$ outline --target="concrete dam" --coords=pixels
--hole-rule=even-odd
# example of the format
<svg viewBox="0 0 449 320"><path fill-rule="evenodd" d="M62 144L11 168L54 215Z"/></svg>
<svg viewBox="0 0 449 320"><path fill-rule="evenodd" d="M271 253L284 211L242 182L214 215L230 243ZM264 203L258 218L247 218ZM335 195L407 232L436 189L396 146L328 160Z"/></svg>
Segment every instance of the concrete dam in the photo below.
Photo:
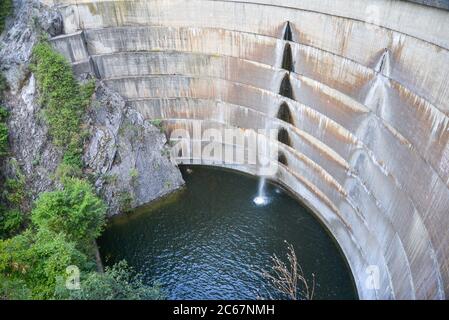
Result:
<svg viewBox="0 0 449 320"><path fill-rule="evenodd" d="M364 0L355 1L339 0L238 0L134 0L41 0L50 5L56 5L63 16L64 34L51 39L54 46L70 60L77 74L92 73L118 92L149 120L160 119L168 135L179 127L193 132L195 123L201 123L202 128L238 128L243 134L260 129L276 129L279 135L267 138L279 148L279 156L269 160L278 163L278 170L272 179L290 190L316 214L338 243L351 269L360 299L446 299L449 295L449 9L446 1L430 1L431 5L419 3L425 1ZM247 165L233 168L255 175L260 174L257 166ZM186 157L185 163L214 164L203 158ZM234 145L223 144L223 148L238 148Z"/></svg>

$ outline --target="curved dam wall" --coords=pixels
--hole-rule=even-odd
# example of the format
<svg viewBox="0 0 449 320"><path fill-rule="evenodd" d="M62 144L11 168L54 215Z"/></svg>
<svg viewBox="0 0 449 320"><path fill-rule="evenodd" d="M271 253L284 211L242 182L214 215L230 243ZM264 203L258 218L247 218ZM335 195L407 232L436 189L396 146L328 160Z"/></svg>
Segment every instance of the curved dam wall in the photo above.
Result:
<svg viewBox="0 0 449 320"><path fill-rule="evenodd" d="M449 292L449 11L405 1L376 0L276 1L265 0L237 1L179 0L127 1L61 0L44 2L58 6L63 16L65 34L51 40L55 47L70 59L77 73L91 72L121 94L148 119L161 119L168 134L179 127L194 132L196 123L204 128L238 128L244 136L259 129L276 129L279 135L268 140L280 149L280 157L269 159L280 167L273 179L289 189L310 207L327 227L341 247L353 273L360 299L446 299ZM235 169L258 175L257 166L245 165ZM213 159L185 158L185 163L214 163ZM223 148L238 151L239 145L223 144ZM207 139L200 139L195 143L208 144Z"/></svg>

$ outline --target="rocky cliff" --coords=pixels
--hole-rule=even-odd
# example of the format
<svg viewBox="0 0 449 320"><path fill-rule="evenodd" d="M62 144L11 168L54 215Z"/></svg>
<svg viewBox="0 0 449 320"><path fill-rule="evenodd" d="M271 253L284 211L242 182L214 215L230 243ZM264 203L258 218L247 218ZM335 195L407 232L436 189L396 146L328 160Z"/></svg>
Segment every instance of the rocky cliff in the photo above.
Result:
<svg viewBox="0 0 449 320"><path fill-rule="evenodd" d="M183 181L179 171L168 159L169 152L164 134L153 125L145 121L140 113L127 105L121 96L107 87L103 83L99 83L96 90L94 102L88 112L86 122L89 126L91 135L90 142L86 147L84 160L89 172L95 175L95 185L109 205L109 214L111 215L140 206L175 190L182 186Z"/></svg>
<svg viewBox="0 0 449 320"><path fill-rule="evenodd" d="M128 106L120 96L98 81L92 103L85 116L85 125L90 134L85 146L85 172L95 183L97 190L109 205L109 215L117 214L123 210L128 210L144 204L173 191L183 185L182 177L176 166L169 161L165 137L158 128L143 120L143 116ZM0 68L6 79L9 88L5 96L5 106L9 112L8 124L9 130L10 156L2 163L2 177L14 177L18 168L26 176L27 199L25 207L30 208L30 204L40 193L58 187L54 175L63 154L52 144L42 112L45 107L39 104L39 95L35 78L29 67L33 46L38 42L40 37L56 36L63 31L62 20L59 13L37 1L29 0L16 0L15 4L14 16L7 19L6 28L0 39Z"/></svg>

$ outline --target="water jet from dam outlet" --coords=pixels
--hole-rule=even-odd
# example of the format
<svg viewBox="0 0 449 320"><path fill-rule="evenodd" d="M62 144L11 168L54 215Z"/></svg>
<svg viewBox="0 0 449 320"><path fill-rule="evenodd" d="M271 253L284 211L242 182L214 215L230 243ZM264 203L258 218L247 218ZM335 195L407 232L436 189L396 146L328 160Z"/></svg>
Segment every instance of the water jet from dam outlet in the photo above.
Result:
<svg viewBox="0 0 449 320"><path fill-rule="evenodd" d="M258 206L263 206L268 204L269 202L269 198L266 193L265 188L266 182L266 178L262 177L261 177L258 184L258 191L257 195L253 200L254 203Z"/></svg>

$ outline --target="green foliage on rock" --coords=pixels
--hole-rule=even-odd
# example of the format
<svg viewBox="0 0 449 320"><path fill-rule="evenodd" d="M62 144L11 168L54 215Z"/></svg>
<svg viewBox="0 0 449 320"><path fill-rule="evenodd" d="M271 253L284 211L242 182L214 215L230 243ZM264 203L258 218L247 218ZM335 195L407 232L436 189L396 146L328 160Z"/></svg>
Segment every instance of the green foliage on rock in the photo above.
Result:
<svg viewBox="0 0 449 320"><path fill-rule="evenodd" d="M81 281L80 290L73 290L64 292L61 298L79 300L158 300L164 298L158 285L152 286L145 285L140 274L135 274L132 268L129 267L125 261L121 261L110 268L107 267L104 273L91 272Z"/></svg>
<svg viewBox="0 0 449 320"><path fill-rule="evenodd" d="M25 176L17 169L15 178L10 178L6 179L4 186L3 195L4 198L10 207L19 208L23 202L26 196L26 190Z"/></svg>
<svg viewBox="0 0 449 320"><path fill-rule="evenodd" d="M0 199L0 239L12 236L19 232L23 225L25 220L24 215L20 209L24 201L26 195L25 186L25 176L20 170L17 163L14 159L9 159L9 166L14 169L14 176L5 180L1 186Z"/></svg>
<svg viewBox="0 0 449 320"><path fill-rule="evenodd" d="M69 178L81 178L83 177L83 173L82 169L78 166L69 164L64 162L60 163L56 170L54 177L57 180L62 182Z"/></svg>
<svg viewBox="0 0 449 320"><path fill-rule="evenodd" d="M3 207L0 207L0 239L12 236L19 230L23 223L24 219L23 213L18 209L7 209Z"/></svg>
<svg viewBox="0 0 449 320"><path fill-rule="evenodd" d="M13 13L13 9L14 9L12 0L1 0L0 5L0 32L1 34L4 30L6 19L7 17Z"/></svg>
<svg viewBox="0 0 449 320"><path fill-rule="evenodd" d="M7 155L9 150L8 143L8 137L9 133L6 121L8 114L7 110L4 107L0 106L0 158L1 158Z"/></svg>
<svg viewBox="0 0 449 320"><path fill-rule="evenodd" d="M4 75L0 71L0 100L3 100L4 96L4 92L8 89L8 84L6 79Z"/></svg>
<svg viewBox="0 0 449 320"><path fill-rule="evenodd" d="M32 70L36 77L40 95L40 101L44 107L44 115L49 127L49 131L53 139L53 143L64 151L64 162L71 165L81 167L82 163L81 159L82 151L83 134L81 129L82 117L93 93L95 86L94 82L90 82L85 85L80 85L75 78L70 65L63 55L56 52L47 41L42 41L33 48L33 59Z"/></svg>
<svg viewBox="0 0 449 320"><path fill-rule="evenodd" d="M51 192L43 193L35 203L35 208L32 212L32 222L40 228L46 228L54 232L62 232L66 234L67 238L78 243L88 245L96 239L101 233L105 224L105 219L106 207L102 200L96 196L90 184L84 180L73 178L69 178L64 181L64 189Z"/></svg>

